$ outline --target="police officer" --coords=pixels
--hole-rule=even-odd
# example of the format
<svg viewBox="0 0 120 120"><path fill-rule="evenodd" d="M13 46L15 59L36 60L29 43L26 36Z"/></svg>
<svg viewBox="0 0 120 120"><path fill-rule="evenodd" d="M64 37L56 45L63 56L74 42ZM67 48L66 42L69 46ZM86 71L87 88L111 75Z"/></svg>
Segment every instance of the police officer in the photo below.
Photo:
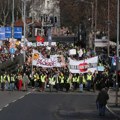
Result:
<svg viewBox="0 0 120 120"><path fill-rule="evenodd" d="M45 83L46 77L47 77L45 73L42 73L40 77L41 83L41 91L44 91L45 89Z"/></svg>
<svg viewBox="0 0 120 120"><path fill-rule="evenodd" d="M59 76L60 86L60 90L63 91L64 85L64 76L62 72L61 72Z"/></svg>
<svg viewBox="0 0 120 120"><path fill-rule="evenodd" d="M0 76L1 88L1 90L4 91L5 87L4 75L2 73Z"/></svg>
<svg viewBox="0 0 120 120"><path fill-rule="evenodd" d="M87 90L90 91L91 87L92 79L92 75L91 71L88 71L87 78Z"/></svg>
<svg viewBox="0 0 120 120"><path fill-rule="evenodd" d="M73 74L70 73L67 77L67 79L65 85L66 92L68 92L70 88L70 85L72 80L72 76L71 75Z"/></svg>
<svg viewBox="0 0 120 120"><path fill-rule="evenodd" d="M10 90L12 90L12 92L15 88L15 74L12 74L11 72L10 77Z"/></svg>
<svg viewBox="0 0 120 120"><path fill-rule="evenodd" d="M35 74L33 76L34 82L34 86L37 87L39 86L39 75L36 71Z"/></svg>
<svg viewBox="0 0 120 120"><path fill-rule="evenodd" d="M48 80L49 80L49 84L50 92L52 92L53 87L55 84L55 80L52 74L53 73L51 73Z"/></svg>
<svg viewBox="0 0 120 120"><path fill-rule="evenodd" d="M55 87L57 92L58 92L60 88L60 84L59 80L58 76L59 78L59 71L56 71L53 77L54 77L55 83Z"/></svg>
<svg viewBox="0 0 120 120"><path fill-rule="evenodd" d="M78 77L77 79L77 74L73 74L72 81L73 86L73 90L76 90L77 88L77 81Z"/></svg>

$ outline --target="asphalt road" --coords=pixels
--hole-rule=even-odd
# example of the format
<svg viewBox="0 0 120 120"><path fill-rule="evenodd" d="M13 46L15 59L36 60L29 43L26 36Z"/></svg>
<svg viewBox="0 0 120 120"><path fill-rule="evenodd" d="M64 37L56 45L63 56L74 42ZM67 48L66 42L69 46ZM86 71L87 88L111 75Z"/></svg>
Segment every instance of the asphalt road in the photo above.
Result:
<svg viewBox="0 0 120 120"><path fill-rule="evenodd" d="M60 92L56 93L56 92L51 93L47 92L42 93L36 92L32 92L32 93L27 95L20 99L14 102L12 102L5 107L0 111L0 120L115 120L115 118L108 112L106 112L106 116L104 117L99 117L98 114L95 103L96 95L93 94L95 93L66 93Z"/></svg>

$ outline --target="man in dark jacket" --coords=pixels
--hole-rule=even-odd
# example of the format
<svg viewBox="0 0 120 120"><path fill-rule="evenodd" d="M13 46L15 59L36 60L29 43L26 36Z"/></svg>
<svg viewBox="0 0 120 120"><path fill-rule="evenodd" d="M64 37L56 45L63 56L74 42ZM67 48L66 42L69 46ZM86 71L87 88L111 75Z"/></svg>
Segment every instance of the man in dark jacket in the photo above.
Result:
<svg viewBox="0 0 120 120"><path fill-rule="evenodd" d="M105 112L107 101L109 98L109 96L107 92L107 88L103 88L99 93L96 100L96 104L98 105L99 113L100 116L104 116L105 114Z"/></svg>

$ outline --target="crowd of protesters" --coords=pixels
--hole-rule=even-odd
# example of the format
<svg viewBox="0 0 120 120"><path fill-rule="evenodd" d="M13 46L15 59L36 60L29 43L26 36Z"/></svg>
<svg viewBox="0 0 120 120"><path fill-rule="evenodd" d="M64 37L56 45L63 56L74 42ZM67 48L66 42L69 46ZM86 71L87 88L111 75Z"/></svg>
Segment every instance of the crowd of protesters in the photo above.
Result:
<svg viewBox="0 0 120 120"><path fill-rule="evenodd" d="M63 55L65 59L65 62L68 62L68 57L75 60L81 60L92 57L97 55L93 49L86 48L82 48L82 46L74 46L73 44L67 43L61 44L59 43L55 46L51 46L50 50L45 46L31 47L27 47L26 57L26 61L23 65L19 65L19 63L16 67L18 68L16 72L13 73L9 71L5 71L5 72L0 74L1 90L27 90L28 85L40 91L46 91L48 88L50 92L51 91L55 90L54 89L57 91L67 91L65 92L72 91L81 91L86 90L90 91L91 90L95 91L97 89L101 89L105 87L110 87L111 85L114 89L115 87L115 81L116 77L115 72L111 73L110 66L105 60L100 57L99 56L99 60L98 64L103 66L105 67L104 71L95 71L93 74L90 70L86 73L70 73L69 70L68 66L61 67L57 68L56 67L50 68L46 68L34 66L32 67L31 61L29 60L30 58L31 60L33 48L34 49L41 53L44 57L49 58L51 54L52 55L56 54ZM9 47L8 44L4 44L1 48L0 60L1 62L9 60L11 55L9 51ZM22 47L19 44L16 48L15 56L22 53L23 51ZM76 48L77 54L75 55L69 55L69 50L74 48L75 50Z"/></svg>

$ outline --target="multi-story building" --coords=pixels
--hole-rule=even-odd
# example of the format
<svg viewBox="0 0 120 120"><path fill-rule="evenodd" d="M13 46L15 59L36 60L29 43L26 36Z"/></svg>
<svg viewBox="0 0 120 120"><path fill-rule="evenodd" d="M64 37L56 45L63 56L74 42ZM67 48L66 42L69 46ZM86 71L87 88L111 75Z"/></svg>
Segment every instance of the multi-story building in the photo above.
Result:
<svg viewBox="0 0 120 120"><path fill-rule="evenodd" d="M42 25L42 27L40 28L36 28L35 31L35 37L38 33L42 33L40 34L45 35L46 32L47 34L46 30L49 30L46 28L51 27L51 33L54 37L54 35L57 36L66 34L67 31L69 31L68 28L67 28L62 27L61 29L60 20L60 10L59 1L61 0L32 0L32 1L29 17L31 17L33 21L38 21L38 22L40 21Z"/></svg>
<svg viewBox="0 0 120 120"><path fill-rule="evenodd" d="M29 16L33 18L31 19L34 20L41 21L43 26L51 25L55 26L60 27L60 12L59 3L58 1L60 0L32 0L31 8Z"/></svg>

